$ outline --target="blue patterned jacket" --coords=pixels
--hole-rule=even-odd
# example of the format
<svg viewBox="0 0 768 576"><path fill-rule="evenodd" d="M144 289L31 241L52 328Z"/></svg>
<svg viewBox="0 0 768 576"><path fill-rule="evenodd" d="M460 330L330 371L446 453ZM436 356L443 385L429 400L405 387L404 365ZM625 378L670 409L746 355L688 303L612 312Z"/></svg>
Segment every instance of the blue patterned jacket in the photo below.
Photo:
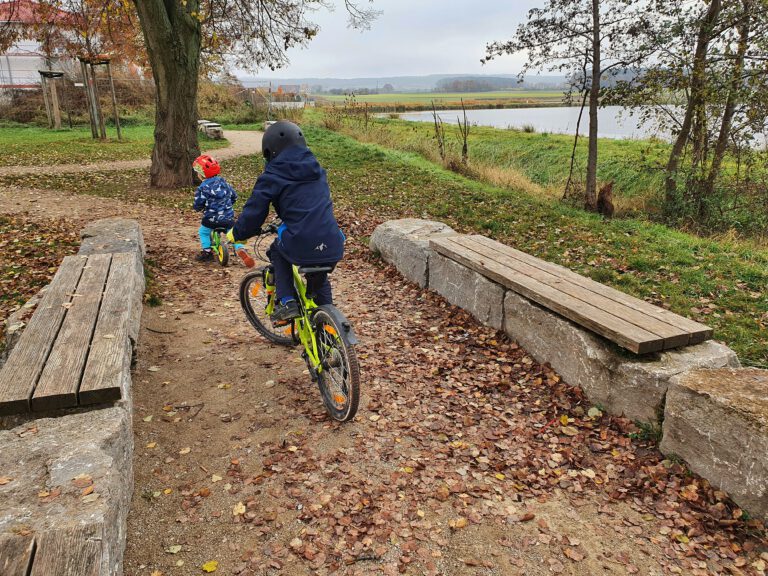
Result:
<svg viewBox="0 0 768 576"><path fill-rule="evenodd" d="M220 175L205 179L196 189L193 209L199 212L204 210L204 219L212 222L219 223L230 222L234 220L234 213L233 206L237 198L237 194L233 187Z"/></svg>

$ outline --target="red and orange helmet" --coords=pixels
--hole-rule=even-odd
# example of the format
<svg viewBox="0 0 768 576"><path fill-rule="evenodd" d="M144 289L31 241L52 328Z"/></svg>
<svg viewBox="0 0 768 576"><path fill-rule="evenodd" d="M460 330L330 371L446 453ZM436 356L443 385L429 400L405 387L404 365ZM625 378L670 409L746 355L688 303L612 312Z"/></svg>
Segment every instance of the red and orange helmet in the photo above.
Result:
<svg viewBox="0 0 768 576"><path fill-rule="evenodd" d="M221 171L220 165L215 159L208 155L201 155L194 160L193 164L193 168L202 180L218 175Z"/></svg>

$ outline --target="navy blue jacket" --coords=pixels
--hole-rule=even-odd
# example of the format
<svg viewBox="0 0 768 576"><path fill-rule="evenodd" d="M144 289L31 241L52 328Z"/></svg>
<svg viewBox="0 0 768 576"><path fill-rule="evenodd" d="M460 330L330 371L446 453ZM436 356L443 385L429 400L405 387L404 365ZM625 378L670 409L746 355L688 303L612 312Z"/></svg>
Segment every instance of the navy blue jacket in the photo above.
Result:
<svg viewBox="0 0 768 576"><path fill-rule="evenodd" d="M306 265L338 262L344 254L344 237L335 219L326 174L309 148L291 147L285 150L275 159L268 163L263 174L257 179L253 191L235 225L233 231L235 239L244 240L258 234L268 214L270 202L283 224L278 240L278 246L287 259L297 265Z"/></svg>

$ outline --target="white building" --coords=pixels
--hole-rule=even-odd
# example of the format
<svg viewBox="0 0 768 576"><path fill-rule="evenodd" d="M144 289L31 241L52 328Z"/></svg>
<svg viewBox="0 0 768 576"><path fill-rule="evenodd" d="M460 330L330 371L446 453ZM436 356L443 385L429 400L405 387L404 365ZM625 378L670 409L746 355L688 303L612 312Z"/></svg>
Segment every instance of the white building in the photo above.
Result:
<svg viewBox="0 0 768 576"><path fill-rule="evenodd" d="M18 38L5 53L0 53L0 89L14 89L35 88L39 86L40 82L39 70L51 69L50 62L46 61L39 42L28 38L29 34L41 17L38 9L40 5L32 0L12 0L8 2L0 2L0 28L9 27L11 31L18 34ZM65 20L67 16L66 12L56 11L53 16L42 26L55 26L55 20Z"/></svg>

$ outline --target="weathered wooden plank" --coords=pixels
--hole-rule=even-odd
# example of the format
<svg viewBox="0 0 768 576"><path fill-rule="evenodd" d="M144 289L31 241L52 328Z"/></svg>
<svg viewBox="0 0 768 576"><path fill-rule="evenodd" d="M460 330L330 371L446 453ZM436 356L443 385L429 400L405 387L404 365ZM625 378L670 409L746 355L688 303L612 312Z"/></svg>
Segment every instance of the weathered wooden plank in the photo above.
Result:
<svg viewBox="0 0 768 576"><path fill-rule="evenodd" d="M63 529L47 531L37 537L37 545L32 570L29 576L95 576L99 575L102 550L102 528L97 525L87 525Z"/></svg>
<svg viewBox="0 0 768 576"><path fill-rule="evenodd" d="M80 405L113 401L121 398L121 381L124 371L130 369L131 349L128 326L132 304L136 287L136 273L135 255L128 253L114 255L92 343L91 350L79 391L79 401Z"/></svg>
<svg viewBox="0 0 768 576"><path fill-rule="evenodd" d="M587 287L572 282L547 270L536 267L523 260L513 258L501 251L476 241L474 237L458 237L453 241L476 252L483 257L490 259L506 266L576 298L603 310L659 337L663 342L663 348L671 348L688 345L690 335L686 331L647 315L621 303L594 292Z"/></svg>
<svg viewBox="0 0 768 576"><path fill-rule="evenodd" d="M661 350L664 342L654 334L637 327L602 310L517 271L512 270L507 266L500 264L454 242L440 242L440 240L431 240L430 243L440 252L454 260L479 272L497 282L534 301L638 354L642 354Z"/></svg>
<svg viewBox="0 0 768 576"><path fill-rule="evenodd" d="M713 333L710 327L654 305L610 287L585 277L565 267L545 261L523 252L480 235L473 235L472 239L491 248L497 249L507 255L526 262L536 267L550 272L614 301L618 302L658 320L679 328L690 334L689 344L694 344L710 339Z"/></svg>
<svg viewBox="0 0 768 576"><path fill-rule="evenodd" d="M0 536L0 575L5 576L28 576L34 551L34 540L31 536L29 537L20 536L15 534L4 534Z"/></svg>
<svg viewBox="0 0 768 576"><path fill-rule="evenodd" d="M86 260L85 256L69 256L64 259L26 328L0 373L0 415L14 414L29 411L31 397L67 311L63 305L69 303L78 283Z"/></svg>
<svg viewBox="0 0 768 576"><path fill-rule="evenodd" d="M97 254L89 256L70 307L47 361L31 400L32 411L38 411L77 406L77 392L86 362L111 260L111 254Z"/></svg>

